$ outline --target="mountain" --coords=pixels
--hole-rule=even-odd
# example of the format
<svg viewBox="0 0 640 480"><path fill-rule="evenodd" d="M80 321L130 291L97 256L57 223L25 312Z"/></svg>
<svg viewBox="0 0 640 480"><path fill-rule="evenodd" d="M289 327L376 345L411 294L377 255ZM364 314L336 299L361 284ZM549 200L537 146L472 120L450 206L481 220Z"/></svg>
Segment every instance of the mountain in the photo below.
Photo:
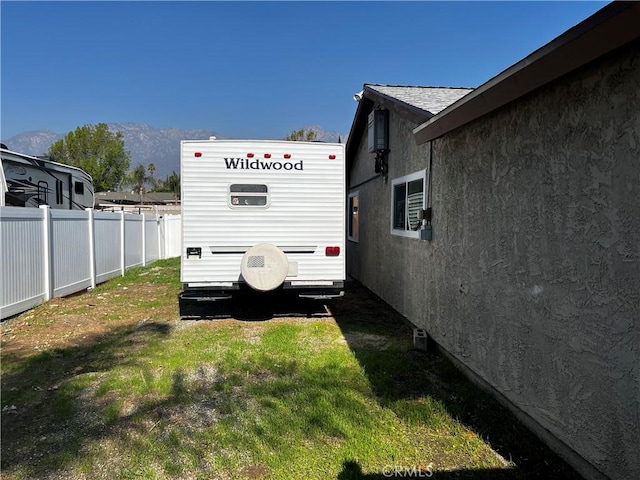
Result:
<svg viewBox="0 0 640 480"><path fill-rule="evenodd" d="M108 124L111 131L121 131L125 142L125 147L131 154L131 169L140 163L146 165L153 162L156 167L155 177L163 178L175 171L180 172L180 141L187 139L209 139L210 135L220 138L225 138L214 132L206 130L190 130L175 128L155 128L145 124L125 123Z"/></svg>
<svg viewBox="0 0 640 480"><path fill-rule="evenodd" d="M187 139L207 139L211 136L221 136L206 130L190 130L174 128L156 128L145 124L129 123L109 123L109 129L113 132L121 131L125 143L125 147L131 154L131 163L130 168L134 168L138 163L146 165L153 162L156 167L155 177L163 178L175 171L179 171L180 140ZM45 155L51 144L67 134L57 134L48 130L39 130L37 131L23 132L2 142L12 150L31 155Z"/></svg>
<svg viewBox="0 0 640 480"><path fill-rule="evenodd" d="M109 129L113 132L120 131L123 136L126 148L131 154L131 169L140 164L147 165L153 162L156 168L155 178L163 178L169 175L174 171L179 172L180 141L186 139L208 139L211 135L221 139L230 137L207 130L168 128L156 128L145 124L133 123L109 123ZM65 136L48 130L39 130L24 132L2 141L11 150L31 155L45 155L51 144ZM309 126L304 129L314 129L317 133L317 141L337 142L340 137L342 143L346 143L346 135L331 131L325 130L319 126Z"/></svg>
<svg viewBox="0 0 640 480"><path fill-rule="evenodd" d="M64 136L49 130L38 130L36 131L31 131L23 132L6 140L2 140L2 143L6 145L11 150L30 155L45 155L51 144Z"/></svg>

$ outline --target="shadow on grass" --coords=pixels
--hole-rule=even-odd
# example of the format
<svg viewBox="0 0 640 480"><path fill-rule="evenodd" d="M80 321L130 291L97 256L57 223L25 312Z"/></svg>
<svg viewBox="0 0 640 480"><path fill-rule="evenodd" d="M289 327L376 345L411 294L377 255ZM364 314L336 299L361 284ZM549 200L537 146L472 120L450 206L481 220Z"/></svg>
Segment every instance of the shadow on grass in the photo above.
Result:
<svg viewBox="0 0 640 480"><path fill-rule="evenodd" d="M15 389L13 398L3 400L15 401L21 407L14 413L2 417L2 469L13 471L27 478L59 478L70 473L65 468L83 468L83 461L92 461L96 454L93 446L115 444L118 458L101 470L88 465L89 477L120 478L192 478L194 473L212 467L201 459L214 451L222 451L220 458L236 450L263 443L278 451L289 449L292 436L301 442L310 439L345 438L361 425L372 422L364 396L368 389L359 372L337 360L308 368L284 350L281 355L258 354L228 371L203 365L196 369L178 368L171 372L170 393L162 398L137 394L136 408L125 409L118 403L131 394L123 387L98 396L96 377L90 375L83 383L77 373L107 374L115 366L135 366L146 377L143 362L131 361L123 352L163 338L170 332L166 325L150 323L136 328L122 328L105 337L89 338L81 345L28 359L6 359L14 364L11 374L3 378L3 388ZM291 333L290 338L279 334L277 341L295 346L297 341L291 327L281 324L274 333ZM260 413L261 422L246 421L246 410L256 407ZM267 472L267 466L259 465L244 465L244 471ZM36 379L41 387L34 391L24 378ZM103 453L97 453L98 462L108 462ZM361 395L349 395L359 385ZM77 472L74 478L83 478L83 471ZM214 436L208 429L219 426Z"/></svg>
<svg viewBox="0 0 640 480"><path fill-rule="evenodd" d="M364 473L360 465L354 461L344 461L342 470L337 477L337 480L377 480L399 478L426 478L434 480L447 480L454 479L463 480L467 479L472 480L508 480L517 478L517 473L512 470L498 469L456 470L444 472L433 471L427 467L421 470L419 466L394 466L390 465L379 473ZM547 478L556 478L554 477L544 477Z"/></svg>
<svg viewBox="0 0 640 480"><path fill-rule="evenodd" d="M2 416L2 470L19 478L59 478L63 475L115 478L179 478L212 468L210 460L201 460L213 451L223 451L217 459L224 464L216 467L237 473L234 465L224 465L226 456L233 456L235 451L263 442L278 452L290 448L291 438L308 439L344 438L361 424L370 421L364 395L369 391L359 372L338 360L309 367L290 354L298 350L298 328L285 323L277 325L261 336L265 351L257 351L247 358L246 351L219 362L204 362L196 368L161 366L170 374L168 394L158 394L161 375L146 365L146 350L157 351L172 332L171 325L159 322L147 322L112 330L107 334L84 338L81 344L26 356L4 352L3 360L8 372L2 377L3 405L18 407ZM292 311L290 303L286 308L273 303L241 305L236 308L249 308L249 319L267 318L281 311ZM325 306L316 302L301 302L294 310L305 315L328 315ZM261 422L248 421L246 411L251 408L259 409ZM136 387L130 390L128 380L149 383L149 389L142 392ZM267 472L264 465L243 466L247 471ZM114 369L126 366L127 383ZM359 395L350 395L358 385L364 390ZM118 455L112 461L107 455L113 452ZM192 340L201 334L194 328ZM232 349L220 351L222 357Z"/></svg>
<svg viewBox="0 0 640 480"><path fill-rule="evenodd" d="M514 461L516 468L434 472L431 478L496 479L579 478L487 395L469 383L449 362L435 352L425 353L411 349L411 331L399 315L356 283L346 297L330 303L331 310L367 378L345 364L343 356L308 369L290 354L299 348L297 332L284 323L263 336L260 344L280 346L247 358L243 349L227 372L221 366L201 365L196 370L179 368L172 371L170 395L161 397L137 393L134 409L122 404L130 393L123 387L98 396L100 375L107 376L115 366L133 366L140 369L140 381L153 383L153 376L133 352L160 341L172 332L170 325L155 321L114 329L110 334L86 338L81 345L48 351L26 358L5 354L2 359L9 368L2 378L3 406L15 405L19 408L2 413L2 470L17 470L29 478L54 477L70 465L81 469L83 459L92 460L94 440L114 441L121 457L103 471L112 477L157 477L162 469L167 477L175 478L203 470L203 457L214 448L229 452L261 442L280 452L310 437L319 441L348 438L358 427L374 422L365 401L372 387L379 403L403 419L416 419L416 411L395 408L398 400L428 396L442 403L449 414L463 422L506 458ZM238 299L229 306L242 320L258 320L293 314L302 317L328 314L322 302L286 300L275 295L264 303L252 298ZM390 478L388 469L364 473L357 461L345 461L337 479L373 479ZM246 412L253 408L260 412L261 422L247 421ZM213 441L208 429L222 424ZM379 347L391 338L391 348ZM267 468L255 464L256 472ZM360 387L359 396L351 394ZM89 465L87 471L98 472Z"/></svg>
<svg viewBox="0 0 640 480"><path fill-rule="evenodd" d="M297 294L288 291L278 290L271 292L255 292L247 289L234 293L234 297L230 299L211 301L181 300L181 315L184 320L217 319L227 319L231 318L243 321L263 321L281 317L321 317L330 315L323 303L309 299L299 298Z"/></svg>
<svg viewBox="0 0 640 480"><path fill-rule="evenodd" d="M513 466L503 469L455 470L412 477L442 479L456 478L467 479L516 479L520 480L558 478L569 480L583 479L576 472L545 445L489 394L471 382L432 344L426 352L414 349L412 343L412 329L402 316L355 280L348 282L345 298L330 302L329 307L351 349L364 371L381 405L393 409L397 416L410 421L419 412L398 408L399 400L429 397L442 404L450 416L466 426ZM370 479L402 477L402 473L394 475L387 471L364 474L357 462L344 462L339 479ZM382 339L387 338L405 339L404 348L372 348L372 332Z"/></svg>
<svg viewBox="0 0 640 480"><path fill-rule="evenodd" d="M66 348L56 348L28 356L4 352L2 361L6 372L1 376L3 413L1 419L2 471L20 466L36 479L46 471L54 471L63 466L65 460L76 455L87 438L100 438L105 432L105 422L95 420L94 397L86 397L85 388L99 375L117 366L131 364L127 352L143 348L150 342L168 335L172 329L169 324L158 322L145 322L118 328L106 333L85 337L82 342ZM46 461L42 465L41 460L46 457L59 458L49 465Z"/></svg>

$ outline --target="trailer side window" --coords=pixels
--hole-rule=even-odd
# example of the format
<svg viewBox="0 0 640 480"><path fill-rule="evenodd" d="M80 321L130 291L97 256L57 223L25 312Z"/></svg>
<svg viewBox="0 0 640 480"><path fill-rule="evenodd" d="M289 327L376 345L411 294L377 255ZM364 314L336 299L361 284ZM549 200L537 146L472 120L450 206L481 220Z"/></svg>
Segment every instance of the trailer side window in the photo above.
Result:
<svg viewBox="0 0 640 480"><path fill-rule="evenodd" d="M38 204L48 204L48 183L45 181L39 181L38 184Z"/></svg>
<svg viewBox="0 0 640 480"><path fill-rule="evenodd" d="M261 184L232 184L229 188L229 206L232 208L257 207L268 207L269 194L267 185Z"/></svg>
<svg viewBox="0 0 640 480"><path fill-rule="evenodd" d="M84 195L84 185L82 182L76 181L74 185L74 190L75 194L80 195Z"/></svg>
<svg viewBox="0 0 640 480"><path fill-rule="evenodd" d="M63 182L60 180L56 180L56 203L59 204L63 204Z"/></svg>

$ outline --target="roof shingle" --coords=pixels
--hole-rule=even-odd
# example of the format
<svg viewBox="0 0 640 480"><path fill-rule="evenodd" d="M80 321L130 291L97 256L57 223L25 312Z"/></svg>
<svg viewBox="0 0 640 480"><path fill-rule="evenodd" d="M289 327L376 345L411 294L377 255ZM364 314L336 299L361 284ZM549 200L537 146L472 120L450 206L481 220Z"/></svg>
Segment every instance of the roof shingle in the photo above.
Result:
<svg viewBox="0 0 640 480"><path fill-rule="evenodd" d="M389 85L365 84L365 87L378 93L395 99L406 104L420 109L433 115L438 113L464 96L473 91L473 88L441 87L419 86L405 86Z"/></svg>

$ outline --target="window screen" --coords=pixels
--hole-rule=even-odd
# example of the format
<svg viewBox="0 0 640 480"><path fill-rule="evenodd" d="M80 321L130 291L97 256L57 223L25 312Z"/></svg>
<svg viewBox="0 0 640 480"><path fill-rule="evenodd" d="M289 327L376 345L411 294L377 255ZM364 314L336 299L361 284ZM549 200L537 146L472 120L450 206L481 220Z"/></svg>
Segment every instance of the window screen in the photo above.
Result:
<svg viewBox="0 0 640 480"><path fill-rule="evenodd" d="M415 230L423 222L417 219L418 212L424 208L424 192L423 179L421 179L412 181L407 184L407 226L409 230Z"/></svg>
<svg viewBox="0 0 640 480"><path fill-rule="evenodd" d="M268 189L267 185L261 184L232 184L229 188L229 204L232 208L253 207L266 207L268 204Z"/></svg>

